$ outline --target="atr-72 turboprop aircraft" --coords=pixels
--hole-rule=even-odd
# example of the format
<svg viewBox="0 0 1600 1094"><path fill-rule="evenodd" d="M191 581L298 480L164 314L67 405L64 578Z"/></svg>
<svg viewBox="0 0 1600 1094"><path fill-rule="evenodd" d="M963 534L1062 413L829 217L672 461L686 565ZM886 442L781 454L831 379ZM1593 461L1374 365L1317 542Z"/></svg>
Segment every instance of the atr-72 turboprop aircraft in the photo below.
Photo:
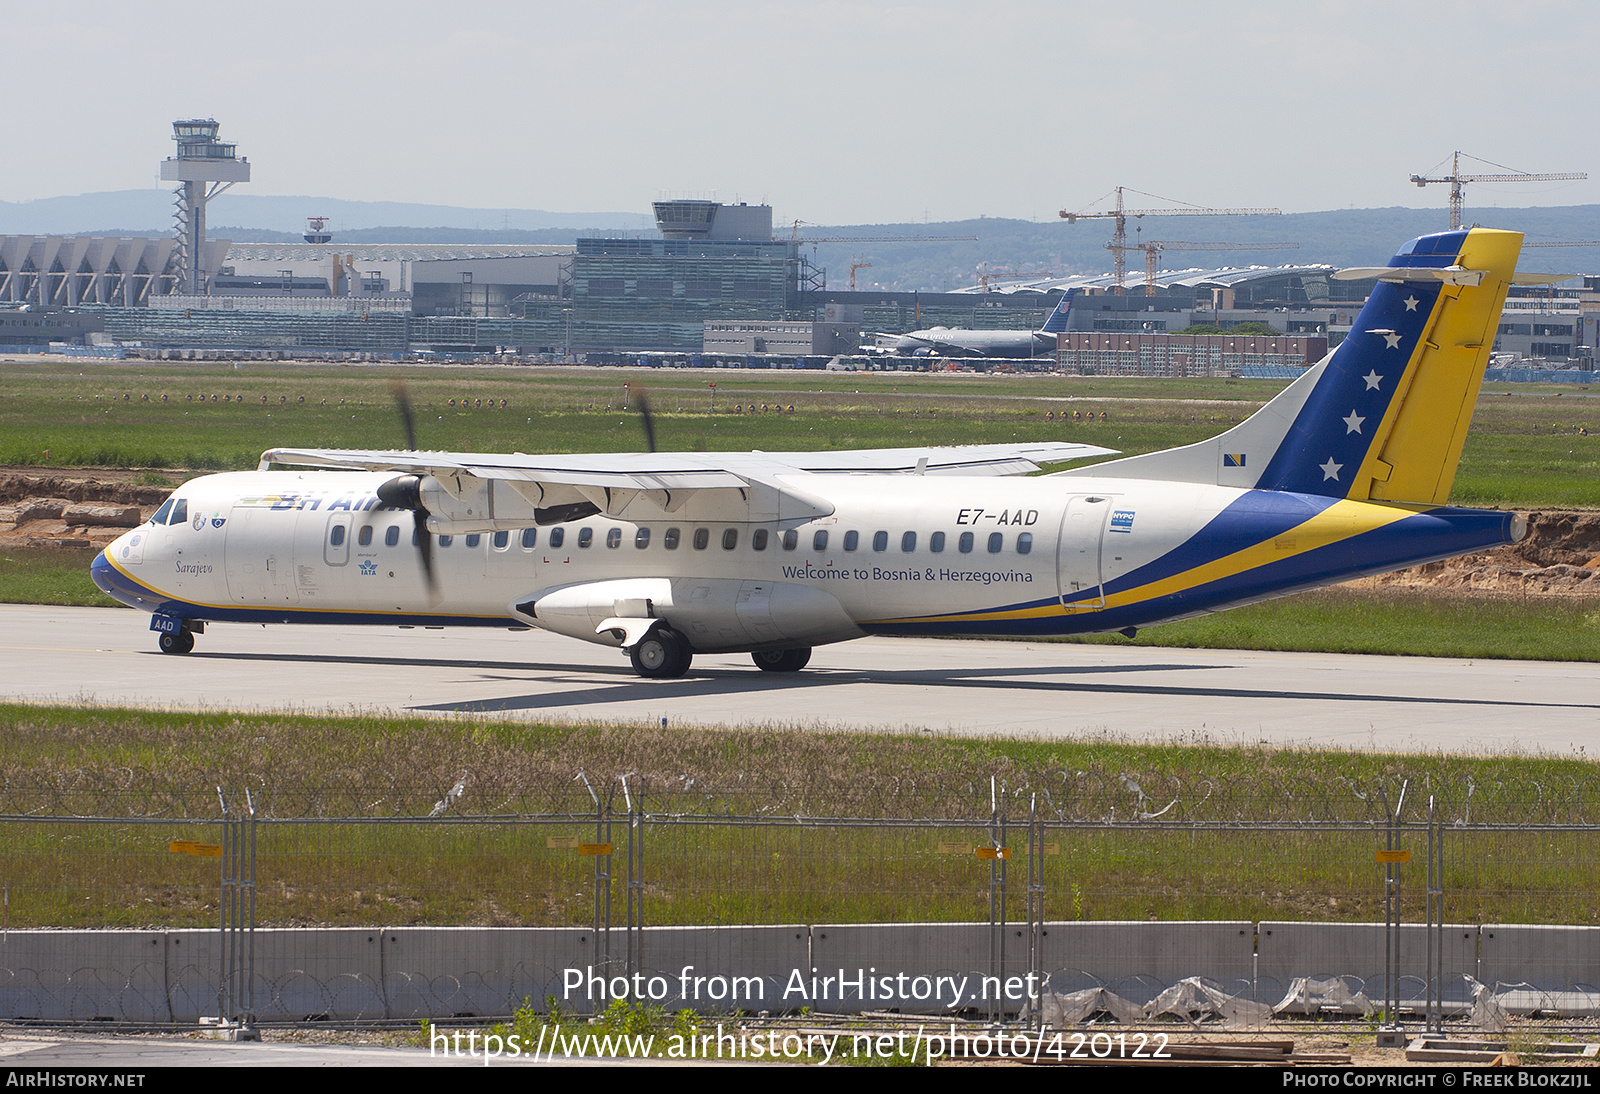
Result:
<svg viewBox="0 0 1600 1094"><path fill-rule="evenodd" d="M1380 278L1345 342L1247 420L1211 441L1037 477L1015 477L1044 463L1107 453L1091 446L1047 443L829 453L696 453L558 456L275 449L263 454L260 471L203 476L179 488L149 522L111 544L92 565L96 584L122 602L149 611L163 651L186 653L208 621L533 626L624 649L644 677L681 676L695 653L749 651L762 670L800 670L816 645L871 635L1042 635L1124 631L1520 540L1525 524L1515 514L1445 506L1522 236L1478 228L1425 236L1404 245L1388 266L1360 273Z"/></svg>

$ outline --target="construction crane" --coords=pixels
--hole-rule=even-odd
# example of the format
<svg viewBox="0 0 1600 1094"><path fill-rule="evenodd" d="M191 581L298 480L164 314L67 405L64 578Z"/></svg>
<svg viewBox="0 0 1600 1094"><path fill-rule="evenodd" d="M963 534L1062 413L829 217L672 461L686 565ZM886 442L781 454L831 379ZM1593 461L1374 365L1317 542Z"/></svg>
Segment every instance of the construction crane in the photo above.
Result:
<svg viewBox="0 0 1600 1094"><path fill-rule="evenodd" d="M859 269L870 268L872 264L869 262L858 262L852 261L850 268L850 275L849 284L851 293L857 290L856 273Z"/></svg>
<svg viewBox="0 0 1600 1094"><path fill-rule="evenodd" d="M1460 229L1464 186L1469 183L1490 182L1571 181L1587 180L1587 173L1530 173L1518 171L1470 155L1466 157L1491 166L1501 167L1509 173L1499 174L1461 174L1459 161L1463 154L1456 150L1452 157L1452 169L1449 175L1438 177L1411 175L1409 179L1421 189L1430 184L1449 183L1451 187L1450 194L1450 229Z"/></svg>
<svg viewBox="0 0 1600 1094"><path fill-rule="evenodd" d="M1111 250L1113 255L1115 295L1125 295L1126 252L1132 248L1127 247L1125 227L1127 218L1141 219L1146 216L1188 215L1192 216L1281 215L1281 210L1274 208L1204 208L1119 186L1115 190L1115 209L1101 212L1076 212L1061 210L1058 215L1070 224L1080 219L1113 219L1115 223L1114 235L1107 249ZM1138 195L1184 206L1179 208L1126 209L1123 197L1125 188Z"/></svg>
<svg viewBox="0 0 1600 1094"><path fill-rule="evenodd" d="M1155 281L1159 265L1158 256L1163 250L1180 251L1289 250L1299 249L1299 244L1288 242L1247 243L1239 242L1145 241L1125 246L1124 251L1142 250L1145 255L1145 296L1156 296Z"/></svg>

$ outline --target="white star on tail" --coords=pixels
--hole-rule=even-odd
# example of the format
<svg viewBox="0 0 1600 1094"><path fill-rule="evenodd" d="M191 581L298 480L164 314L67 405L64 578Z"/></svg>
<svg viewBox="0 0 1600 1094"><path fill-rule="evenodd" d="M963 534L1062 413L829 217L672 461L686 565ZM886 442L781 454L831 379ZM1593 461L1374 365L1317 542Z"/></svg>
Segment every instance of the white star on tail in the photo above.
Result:
<svg viewBox="0 0 1600 1094"><path fill-rule="evenodd" d="M1386 342L1386 348L1398 348L1401 338L1400 334L1391 332L1383 335Z"/></svg>
<svg viewBox="0 0 1600 1094"><path fill-rule="evenodd" d="M1407 298L1404 302L1407 311L1415 311L1419 302L1420 301L1414 295Z"/></svg>
<svg viewBox="0 0 1600 1094"><path fill-rule="evenodd" d="M1324 481L1331 479L1335 481L1339 481L1339 472L1342 468L1342 464L1335 463L1331 457L1324 465L1319 465L1324 474Z"/></svg>
<svg viewBox="0 0 1600 1094"><path fill-rule="evenodd" d="M1350 415L1343 420L1347 427L1347 434L1352 433L1360 434L1362 431L1361 427L1364 422L1365 418L1357 415L1354 408Z"/></svg>
<svg viewBox="0 0 1600 1094"><path fill-rule="evenodd" d="M1373 369L1368 375L1363 378L1367 385L1366 390L1374 390L1378 389L1383 377L1377 374Z"/></svg>

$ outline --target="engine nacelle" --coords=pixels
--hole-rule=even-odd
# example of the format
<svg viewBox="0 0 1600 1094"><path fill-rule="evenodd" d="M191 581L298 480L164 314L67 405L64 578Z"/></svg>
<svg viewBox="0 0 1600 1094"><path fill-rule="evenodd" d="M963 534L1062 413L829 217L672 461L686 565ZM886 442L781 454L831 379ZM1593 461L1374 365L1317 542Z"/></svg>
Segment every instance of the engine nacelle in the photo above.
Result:
<svg viewBox="0 0 1600 1094"><path fill-rule="evenodd" d="M626 646L638 641L649 628L631 621L659 619L686 637L696 652L729 652L817 645L860 637L865 634L827 591L790 582L686 577L621 579L568 586L523 599L511 606L515 615L542 628L600 644Z"/></svg>

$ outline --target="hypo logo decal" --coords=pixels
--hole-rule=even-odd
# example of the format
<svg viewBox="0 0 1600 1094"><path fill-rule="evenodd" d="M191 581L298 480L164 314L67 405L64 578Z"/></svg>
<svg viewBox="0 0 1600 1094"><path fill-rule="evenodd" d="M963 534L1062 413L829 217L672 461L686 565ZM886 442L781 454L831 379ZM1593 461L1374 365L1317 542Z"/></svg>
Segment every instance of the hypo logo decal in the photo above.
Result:
<svg viewBox="0 0 1600 1094"><path fill-rule="evenodd" d="M1110 532L1132 533L1135 511L1129 510L1114 510L1111 516L1110 525Z"/></svg>

